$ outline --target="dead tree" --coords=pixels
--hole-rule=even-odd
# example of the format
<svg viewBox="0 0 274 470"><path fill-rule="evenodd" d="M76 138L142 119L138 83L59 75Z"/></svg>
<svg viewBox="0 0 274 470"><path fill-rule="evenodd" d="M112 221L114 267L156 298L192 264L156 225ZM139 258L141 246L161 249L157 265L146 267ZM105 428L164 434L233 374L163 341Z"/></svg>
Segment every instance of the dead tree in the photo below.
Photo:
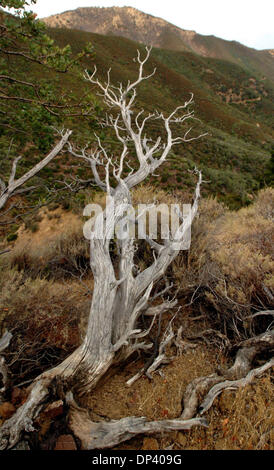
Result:
<svg viewBox="0 0 274 470"><path fill-rule="evenodd" d="M111 125L122 148L120 157L116 160L108 153L97 136L97 149L88 151L85 149L78 151L68 144L69 151L76 157L83 159L89 163L96 184L110 196L114 205L113 220L105 227L104 235L101 239L94 237L90 242L90 264L94 279L94 288L87 330L84 340L77 350L58 366L40 375L29 388L29 398L17 411L14 416L4 423L0 430L0 445L2 449L14 446L23 432L33 431L34 420L44 403L56 394L56 390L63 389L63 396L71 406L74 416L76 411L72 393L82 395L91 391L110 367L124 360L137 351L148 349L152 345L144 342L149 331L142 331L137 327L140 315L153 314L153 319L176 305L176 300L165 300L152 309L153 297L153 287L163 276L168 267L178 254L180 243L184 238L197 212L202 176L197 170L198 181L188 223L181 221L176 237L159 244L147 236L146 240L150 245L154 254L154 262L144 270L135 272L135 241L129 235L116 241L119 254L119 267L115 269L111 258L110 245L114 227L120 222L124 215L124 208L131 205L131 190L152 174L165 162L170 151L174 145L194 140L200 137L189 137L191 128L186 131L182 137L173 137L172 123L183 123L194 118L193 112L188 108L193 102L193 95L184 103L167 116L157 112L144 116L144 111L140 111L134 119L133 112L137 85L151 77L155 72L148 76L144 75L144 66L149 57L151 48L147 48L144 60L138 51L137 59L139 71L136 81L114 87L110 82L110 70L105 85L96 79L96 67L92 75L85 73L86 79L92 84L98 86L106 106L117 111L115 118L111 113L107 118L106 125ZM153 432L157 430L188 429L193 425L205 424L205 420L201 418L186 421L180 420L167 420L160 423L149 423L146 419L129 418L125 420L105 424L106 428L111 424L104 441L106 448L139 432ZM166 141L162 142L160 136L155 142L145 136L146 122L156 119L162 122L166 133ZM130 165L129 154L129 144L133 144L138 168L125 176L123 172L126 164ZM100 440L101 430L95 426L90 437L88 448L94 448ZM100 221L98 216L94 224L95 230ZM116 183L111 185L111 175ZM171 332L168 340L174 337Z"/></svg>
<svg viewBox="0 0 274 470"><path fill-rule="evenodd" d="M92 390L110 367L123 361L137 351L150 349L151 345L146 340L152 326L145 331L140 330L138 321L141 315L146 315L154 320L176 305L176 300L163 299L162 303L158 303L160 295L153 290L156 283L162 279L167 269L176 257L188 230L197 212L202 176L197 170L198 179L193 202L187 222L182 220L176 234L159 243L146 235L145 240L150 246L153 253L153 262L142 271L135 268L135 241L127 230L124 237L115 239L118 255L118 265L113 262L110 245L115 226L123 221L125 208L131 207L131 190L148 176L152 174L165 162L170 151L174 145L201 137L189 137L190 129L181 137L173 137L172 123L183 123L194 117L188 106L193 102L193 96L167 116L157 112L144 116L144 111L140 111L134 118L133 109L137 86L152 75L145 76L143 69L150 55L149 48L144 59L138 54L139 74L136 81L114 87L110 82L110 71L105 85L96 79L96 68L92 75L86 74L86 79L98 87L107 106L118 113L114 115L110 114L105 123L113 127L122 148L120 156L117 160L109 154L98 136L96 149L78 151L68 142L68 148L72 155L89 163L95 183L111 198L114 208L111 219L107 217L106 210L95 218L92 228L94 233L105 223L102 237L90 237L90 265L94 278L93 295L86 335L81 345L59 365L39 376L29 388L28 399L0 429L0 449L12 448L18 441L23 432L33 432L35 419L49 400L63 399L70 408L69 417L69 426L81 440L84 449L111 447L139 433L149 433L190 428L194 425L206 425L206 420L202 416L222 390L230 388L234 390L245 385L268 369L273 366L273 359L256 369L252 369L253 360L259 352L273 350L273 331L269 330L264 334L242 344L234 365L228 371L197 379L187 388L184 400L184 411L179 419L150 422L145 418L128 417L117 421L95 423L91 421L88 412L77 405L74 397L88 393ZM183 347L179 332L176 339L172 328L170 323L160 343L157 353L145 372L152 373L165 359L165 347L172 341ZM147 138L145 132L147 122L154 119L161 121L166 132L166 139L163 144L160 137L155 141ZM129 153L133 143L138 168L125 175L124 168L127 163L130 167ZM207 394L198 413L199 394ZM8 371L2 366L2 376L6 378ZM169 289L168 284L159 294L165 294ZM157 306L153 303L157 297ZM136 375L128 384L136 379Z"/></svg>

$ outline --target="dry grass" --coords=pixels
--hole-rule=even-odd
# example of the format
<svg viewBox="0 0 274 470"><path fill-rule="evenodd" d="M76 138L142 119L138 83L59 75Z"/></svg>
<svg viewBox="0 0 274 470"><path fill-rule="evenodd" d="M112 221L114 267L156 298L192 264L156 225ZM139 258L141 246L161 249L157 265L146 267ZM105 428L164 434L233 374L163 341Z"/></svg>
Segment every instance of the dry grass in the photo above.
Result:
<svg viewBox="0 0 274 470"><path fill-rule="evenodd" d="M274 272L273 249L274 230L273 226L274 190L269 188L260 192L254 204L237 212L231 212L226 209L214 199L202 201L199 219L194 223L191 249L186 258L182 255L178 257L173 266L173 273L185 302L193 301L193 309L200 311L207 317L213 327L226 334L232 339L242 339L261 332L265 330L269 322L260 319L252 323L247 319L254 311L270 309L273 303L274 287Z"/></svg>
<svg viewBox="0 0 274 470"><path fill-rule="evenodd" d="M207 292L207 299L216 310L223 313L228 328L231 328L236 335L248 336L253 333L252 325L246 319L253 311L271 308L274 292L274 270L273 249L274 227L273 229L274 190L268 189L260 193L254 205L240 210L236 213L228 213L209 233L207 240L207 249L209 264L208 272L216 279L211 285L211 290ZM211 273L210 262L213 267ZM263 329L265 324L260 323Z"/></svg>
<svg viewBox="0 0 274 470"><path fill-rule="evenodd" d="M142 204L149 204L154 202L157 204L161 204L163 203L168 205L176 203L181 204L186 204L191 202L192 194L188 191L179 191L175 189L173 192L168 192L155 187L150 185L141 185L134 189L132 193L132 197L133 205Z"/></svg>
<svg viewBox="0 0 274 470"><path fill-rule="evenodd" d="M273 386L269 372L263 378L236 392L225 391L215 402L213 406L205 415L208 422L208 428L198 427L188 431L155 434L152 439L147 439L146 435L139 436L116 447L116 449L151 450L155 448L164 449L170 447L174 450L186 449L199 450L226 450L273 449L273 418L274 414L273 403ZM180 416L182 409L182 397L189 382L198 377L212 373L220 360L225 366L225 359L217 350L200 346L195 350L186 352L163 369L164 377L154 372L153 381L143 378L133 384L130 388L126 387L126 382L142 365L141 360L128 364L122 369L114 371L112 376L107 377L104 383L100 384L90 397L83 399L82 404L89 408L91 417L96 421L102 419L118 419L128 416L145 416L151 420L171 419Z"/></svg>
<svg viewBox="0 0 274 470"><path fill-rule="evenodd" d="M6 360L11 372L15 384L33 378L42 371L59 363L80 344L81 338L84 333L90 304L90 299L78 283L70 283L66 285L56 282L49 282L43 279L26 279L23 274L13 270L5 271L0 280L1 295L0 304L0 334L6 329L12 332L13 336L11 345L5 353Z"/></svg>
<svg viewBox="0 0 274 470"><path fill-rule="evenodd" d="M236 302L245 303L251 303L256 294L262 293L264 285L274 291L274 273L273 248L274 230L273 226L274 206L274 190L269 189L262 192L259 196L256 203L249 208L242 209L236 213L228 214L220 227L216 229L210 248L210 252L212 260L217 262L222 268L223 275L231 280L231 285L227 285L227 296ZM272 217L270 210L270 198L272 195ZM223 281L223 285L218 288L224 291L225 286ZM268 210L266 202L269 202L269 208Z"/></svg>
<svg viewBox="0 0 274 470"><path fill-rule="evenodd" d="M10 347L5 354L6 358L16 384L35 377L42 371L59 363L79 345L84 332L90 305L93 282L90 275L89 260L89 244L84 238L82 230L83 224L81 217L63 211L59 209L52 211L43 209L39 216L39 224L38 229L34 234L26 227L20 227L18 237L11 252L1 257L0 262L0 288L1 292L0 307L0 333L6 328L13 333L13 339ZM80 283L80 276L84 277Z"/></svg>
<svg viewBox="0 0 274 470"><path fill-rule="evenodd" d="M83 235L83 221L80 217L57 210L53 213L44 213L37 232L33 234L26 230L21 229L18 234L18 238L11 252L3 257L3 261L11 268L15 268L34 278L40 276L48 278L59 279L71 277L72 275L79 276L84 270L88 271L89 261L89 245ZM51 215L49 220L47 215Z"/></svg>
<svg viewBox="0 0 274 470"><path fill-rule="evenodd" d="M194 351L188 351L182 356L175 359L163 369L164 376L162 377L157 373L154 374L152 381L144 377L135 382L130 388L126 386L126 381L134 375L142 366L143 362L140 360L128 363L122 370L116 371L115 375L109 377L93 392L91 396L86 398L84 402L92 411L95 415L106 416L112 419L117 419L128 416L145 416L151 420L158 420L166 418L176 418L180 414L182 406L181 403L183 393L188 383L195 378L204 375L212 373L217 364L216 359L213 360L212 350L206 350L201 346Z"/></svg>

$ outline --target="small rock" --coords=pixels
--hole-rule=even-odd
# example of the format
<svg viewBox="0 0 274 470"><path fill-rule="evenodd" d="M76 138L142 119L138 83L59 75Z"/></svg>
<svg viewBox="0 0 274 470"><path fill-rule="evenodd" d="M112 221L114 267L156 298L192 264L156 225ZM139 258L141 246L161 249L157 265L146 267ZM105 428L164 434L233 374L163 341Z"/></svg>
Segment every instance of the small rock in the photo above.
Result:
<svg viewBox="0 0 274 470"><path fill-rule="evenodd" d="M57 440L55 446L54 450L77 450L77 447L74 439L72 435L66 434L68 435L60 435Z"/></svg>
<svg viewBox="0 0 274 470"><path fill-rule="evenodd" d="M159 445L157 440L153 438L144 438L143 443L142 450L157 450L159 449Z"/></svg>
<svg viewBox="0 0 274 470"><path fill-rule="evenodd" d="M0 405L0 417L4 419L8 419L9 418L14 414L16 410L13 404L9 402L5 402Z"/></svg>

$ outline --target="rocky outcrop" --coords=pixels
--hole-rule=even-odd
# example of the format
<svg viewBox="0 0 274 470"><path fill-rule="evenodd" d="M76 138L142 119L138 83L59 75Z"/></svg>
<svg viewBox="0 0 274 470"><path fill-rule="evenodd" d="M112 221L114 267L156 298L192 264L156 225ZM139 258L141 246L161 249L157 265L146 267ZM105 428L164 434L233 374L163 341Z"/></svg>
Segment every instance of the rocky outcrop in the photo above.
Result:
<svg viewBox="0 0 274 470"><path fill-rule="evenodd" d="M191 42L196 35L195 31L185 31L169 23L164 20L142 12L132 7L114 7L108 8L92 7L90 8L79 8L73 11L69 11L48 17L42 20L50 27L66 28L72 28L105 35L116 35L157 47L168 47L170 42L176 45L177 40L177 48L181 49L188 49Z"/></svg>

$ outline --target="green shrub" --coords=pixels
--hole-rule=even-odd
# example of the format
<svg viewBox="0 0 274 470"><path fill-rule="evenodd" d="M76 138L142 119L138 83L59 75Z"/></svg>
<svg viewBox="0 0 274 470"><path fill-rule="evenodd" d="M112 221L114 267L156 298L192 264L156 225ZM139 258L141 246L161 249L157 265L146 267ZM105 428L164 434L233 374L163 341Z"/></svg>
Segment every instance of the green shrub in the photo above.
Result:
<svg viewBox="0 0 274 470"><path fill-rule="evenodd" d="M18 237L19 236L15 233L11 233L13 234L9 234L6 239L7 239L8 243L9 242L15 241Z"/></svg>

